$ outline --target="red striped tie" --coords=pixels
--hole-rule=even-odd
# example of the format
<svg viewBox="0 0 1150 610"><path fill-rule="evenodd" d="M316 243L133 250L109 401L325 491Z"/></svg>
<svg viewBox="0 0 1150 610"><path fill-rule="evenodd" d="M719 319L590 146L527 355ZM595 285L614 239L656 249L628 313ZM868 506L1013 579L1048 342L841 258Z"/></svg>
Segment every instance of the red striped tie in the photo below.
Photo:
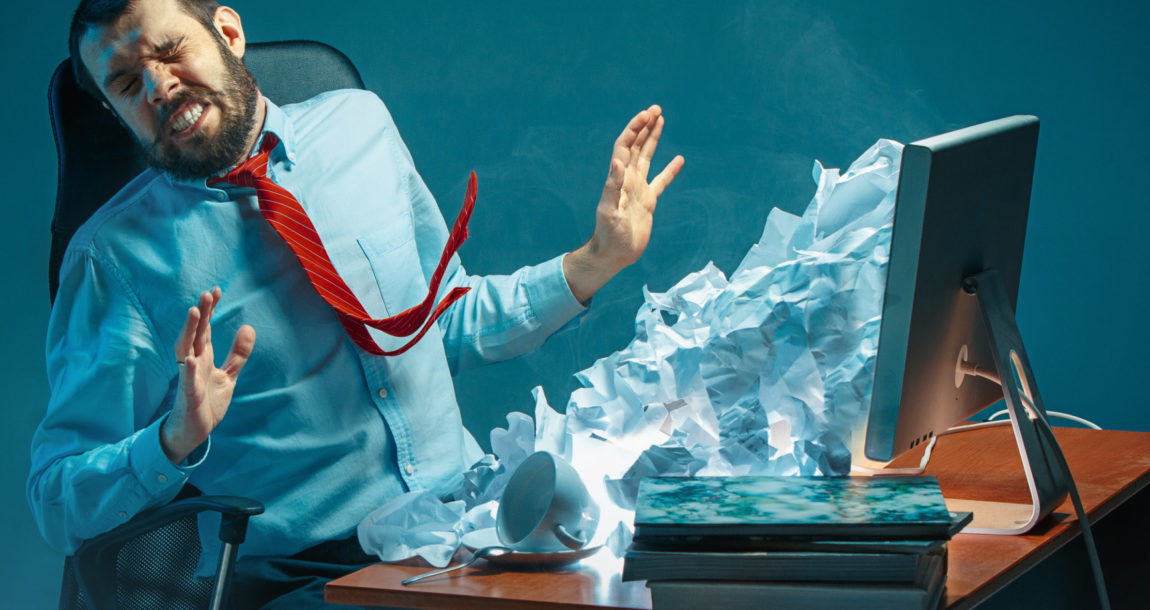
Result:
<svg viewBox="0 0 1150 610"><path fill-rule="evenodd" d="M314 226L294 196L267 176L269 153L280 142L273 133L267 132L259 152L221 178L210 178L207 185L214 185L222 182L256 188L260 211L296 255L316 290L325 301L336 310L348 334L359 347L372 354L390 356L401 354L418 342L441 314L468 291L469 287L456 287L432 310L432 306L448 262L468 235L467 226L476 198L476 176L472 171L463 207L456 220L431 280L428 293L422 302L399 314L381 319L373 319L337 273ZM391 336L405 337L419 331L408 343L393 351L385 351L378 346L364 326L375 328Z"/></svg>

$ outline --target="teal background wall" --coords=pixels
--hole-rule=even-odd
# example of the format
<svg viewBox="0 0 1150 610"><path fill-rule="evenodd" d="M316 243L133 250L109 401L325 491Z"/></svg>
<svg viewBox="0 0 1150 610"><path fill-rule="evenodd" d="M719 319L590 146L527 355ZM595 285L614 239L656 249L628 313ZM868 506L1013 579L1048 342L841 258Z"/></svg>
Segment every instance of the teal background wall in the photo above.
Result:
<svg viewBox="0 0 1150 610"><path fill-rule="evenodd" d="M358 65L367 84L387 102L432 192L450 220L458 210L469 170L478 171L480 195L463 261L473 273L503 273L576 247L589 235L613 140L633 113L653 102L663 104L668 122L656 164L683 153L687 167L661 201L649 252L602 291L582 328L551 340L537 355L463 374L456 382L466 420L483 443L508 410L532 410L531 387L542 384L557 407L575 386L571 374L628 342L642 284L659 291L710 260L729 273L758 234L771 206L801 211L814 191L809 170L814 159L842 168L880 136L906 141L1014 113L1036 114L1043 121L1017 315L1049 409L1081 414L1108 428L1150 431L1150 413L1141 383L1148 363L1144 308L1150 297L1143 275L1150 209L1144 175L1150 97L1148 5L1140 2L999 2L977 6L916 2L426 2L242 0L235 2L251 41L308 38L336 45ZM5 199L0 239L4 294L0 298L0 394L3 406L0 527L5 608L54 607L62 557L42 543L24 500L29 440L47 402L42 346L48 308L45 272L50 214L55 194L55 154L44 93L53 68L64 57L72 0L10 5L2 28L4 145L0 149Z"/></svg>

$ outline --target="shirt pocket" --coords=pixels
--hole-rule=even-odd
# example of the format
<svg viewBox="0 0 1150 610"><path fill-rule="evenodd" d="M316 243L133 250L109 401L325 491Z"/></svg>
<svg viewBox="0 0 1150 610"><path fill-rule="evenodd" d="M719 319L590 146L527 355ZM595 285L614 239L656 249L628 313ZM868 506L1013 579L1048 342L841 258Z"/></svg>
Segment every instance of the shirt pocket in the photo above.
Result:
<svg viewBox="0 0 1150 610"><path fill-rule="evenodd" d="M397 242L381 236L367 236L356 239L372 270L387 316L392 316L418 304L427 296L427 284L423 274L415 239L411 238Z"/></svg>

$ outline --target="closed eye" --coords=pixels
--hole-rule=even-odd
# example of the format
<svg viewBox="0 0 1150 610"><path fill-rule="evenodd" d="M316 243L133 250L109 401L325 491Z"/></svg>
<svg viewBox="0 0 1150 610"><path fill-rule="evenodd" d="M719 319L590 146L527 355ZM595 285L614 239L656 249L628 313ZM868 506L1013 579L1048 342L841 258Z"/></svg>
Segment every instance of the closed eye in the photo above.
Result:
<svg viewBox="0 0 1150 610"><path fill-rule="evenodd" d="M167 39L155 47L153 52L150 56L151 60L169 63L180 60L185 52L186 36L182 36L172 39ZM138 75L131 73L139 68L124 68L111 74L105 82L116 86L121 96L129 96L139 83ZM109 90L113 89L109 85Z"/></svg>
<svg viewBox="0 0 1150 610"><path fill-rule="evenodd" d="M139 79L132 77L123 86L120 91L121 95L126 95L130 94L131 90L134 89Z"/></svg>
<svg viewBox="0 0 1150 610"><path fill-rule="evenodd" d="M183 35L178 38L165 41L156 48L155 54L156 58L162 61L170 61L174 59L178 59L184 53L184 43L186 39Z"/></svg>

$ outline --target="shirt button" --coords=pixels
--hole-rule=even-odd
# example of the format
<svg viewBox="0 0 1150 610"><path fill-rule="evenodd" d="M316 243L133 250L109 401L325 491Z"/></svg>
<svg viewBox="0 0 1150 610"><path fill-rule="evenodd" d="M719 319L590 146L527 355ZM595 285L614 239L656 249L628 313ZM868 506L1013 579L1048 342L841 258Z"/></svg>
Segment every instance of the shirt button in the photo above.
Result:
<svg viewBox="0 0 1150 610"><path fill-rule="evenodd" d="M166 475L162 474L158 474L157 479L158 482L163 483L167 481L167 479Z"/></svg>
<svg viewBox="0 0 1150 610"><path fill-rule="evenodd" d="M127 518L128 514L124 511L119 511L117 515L121 518Z"/></svg>
<svg viewBox="0 0 1150 610"><path fill-rule="evenodd" d="M293 152L289 152L287 155L288 159L294 162L296 160L296 156Z"/></svg>
<svg viewBox="0 0 1150 610"><path fill-rule="evenodd" d="M216 196L219 201L226 201L228 197L227 193L220 191L222 192L218 192Z"/></svg>
<svg viewBox="0 0 1150 610"><path fill-rule="evenodd" d="M405 467L405 472L409 475L413 474L414 470L414 469L413 465L409 464L408 463Z"/></svg>
<svg viewBox="0 0 1150 610"><path fill-rule="evenodd" d="M384 388L380 388L377 393L377 395L381 398L387 398L388 396L388 391Z"/></svg>

